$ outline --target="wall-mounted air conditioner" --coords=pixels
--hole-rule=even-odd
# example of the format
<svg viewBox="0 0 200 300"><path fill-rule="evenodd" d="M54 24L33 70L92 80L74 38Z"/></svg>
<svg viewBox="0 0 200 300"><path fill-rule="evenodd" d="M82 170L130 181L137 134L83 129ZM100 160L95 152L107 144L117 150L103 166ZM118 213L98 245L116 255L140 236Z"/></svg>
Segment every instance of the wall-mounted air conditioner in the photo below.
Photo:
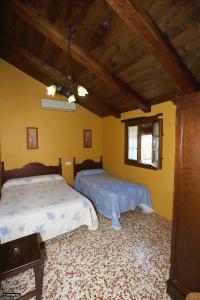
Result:
<svg viewBox="0 0 200 300"><path fill-rule="evenodd" d="M69 103L64 101L54 100L45 99L41 99L41 108L44 109L54 110L65 111L76 111L76 103Z"/></svg>

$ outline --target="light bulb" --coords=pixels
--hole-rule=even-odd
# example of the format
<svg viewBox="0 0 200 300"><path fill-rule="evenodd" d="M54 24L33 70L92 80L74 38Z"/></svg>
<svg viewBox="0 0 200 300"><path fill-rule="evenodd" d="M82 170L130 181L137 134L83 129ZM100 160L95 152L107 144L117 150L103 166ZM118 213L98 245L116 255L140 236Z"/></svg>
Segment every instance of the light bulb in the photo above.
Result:
<svg viewBox="0 0 200 300"><path fill-rule="evenodd" d="M79 85L78 86L77 91L78 89L78 95L82 97L83 97L89 94L87 90L87 88L86 90L83 86Z"/></svg>
<svg viewBox="0 0 200 300"><path fill-rule="evenodd" d="M73 94L69 96L68 101L69 103L76 102L76 99L74 95Z"/></svg>
<svg viewBox="0 0 200 300"><path fill-rule="evenodd" d="M47 94L50 96L54 97L54 96L56 92L56 86L54 85L50 85L52 86L47 87Z"/></svg>

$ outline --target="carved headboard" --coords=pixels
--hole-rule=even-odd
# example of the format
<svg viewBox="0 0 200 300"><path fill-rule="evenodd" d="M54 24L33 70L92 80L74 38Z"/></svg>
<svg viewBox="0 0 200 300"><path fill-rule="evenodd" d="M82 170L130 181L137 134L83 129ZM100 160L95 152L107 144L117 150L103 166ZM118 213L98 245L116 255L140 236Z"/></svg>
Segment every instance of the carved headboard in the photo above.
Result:
<svg viewBox="0 0 200 300"><path fill-rule="evenodd" d="M10 179L27 177L41 175L55 174L59 174L62 175L62 169L61 160L59 157L59 164L55 166L45 166L44 164L36 162L27 164L21 168L14 169L10 170L5 170L4 167L4 162L1 162L1 166L0 168L1 172L0 176L1 180L1 185Z"/></svg>
<svg viewBox="0 0 200 300"><path fill-rule="evenodd" d="M83 170L92 169L102 169L103 167L103 163L102 156L100 156L100 161L98 162L96 162L90 159L84 160L82 163L76 164L75 157L74 158L73 166L74 174L74 179L77 173L78 172Z"/></svg>

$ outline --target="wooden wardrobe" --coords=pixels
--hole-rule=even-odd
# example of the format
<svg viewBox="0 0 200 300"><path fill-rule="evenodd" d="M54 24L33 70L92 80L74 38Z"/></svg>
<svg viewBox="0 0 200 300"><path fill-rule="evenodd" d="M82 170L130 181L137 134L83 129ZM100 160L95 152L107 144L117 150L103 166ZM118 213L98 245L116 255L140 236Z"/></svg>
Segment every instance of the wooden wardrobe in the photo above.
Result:
<svg viewBox="0 0 200 300"><path fill-rule="evenodd" d="M174 299L179 300L183 300L189 292L200 292L200 92L183 98L177 105L176 136L176 155L175 178L174 206L173 211L172 245L171 254L171 262L170 277L167 283L167 293Z"/></svg>

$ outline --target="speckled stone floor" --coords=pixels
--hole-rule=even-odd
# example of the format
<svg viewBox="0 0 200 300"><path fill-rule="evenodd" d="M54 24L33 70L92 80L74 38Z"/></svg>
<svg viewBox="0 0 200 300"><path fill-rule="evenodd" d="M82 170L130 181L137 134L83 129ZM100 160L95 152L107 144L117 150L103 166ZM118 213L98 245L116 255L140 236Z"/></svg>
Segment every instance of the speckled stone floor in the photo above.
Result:
<svg viewBox="0 0 200 300"><path fill-rule="evenodd" d="M101 215L100 218L100 225L98 231L88 231L86 227L82 227L67 235L63 235L50 241L46 242L46 246L48 258L45 265L45 272L43 290L43 299L80 300L94 300L111 300L126 299L139 300L143 299L150 300L166 300L170 299L165 292L166 288L166 280L168 279L169 267L170 239L171 223L154 214L145 214L138 210L132 212L124 213L121 218L122 229L118 231L112 229L110 221ZM14 291L23 293L31 289L34 285L34 280L33 273L31 270L3 282L3 289L6 291Z"/></svg>

